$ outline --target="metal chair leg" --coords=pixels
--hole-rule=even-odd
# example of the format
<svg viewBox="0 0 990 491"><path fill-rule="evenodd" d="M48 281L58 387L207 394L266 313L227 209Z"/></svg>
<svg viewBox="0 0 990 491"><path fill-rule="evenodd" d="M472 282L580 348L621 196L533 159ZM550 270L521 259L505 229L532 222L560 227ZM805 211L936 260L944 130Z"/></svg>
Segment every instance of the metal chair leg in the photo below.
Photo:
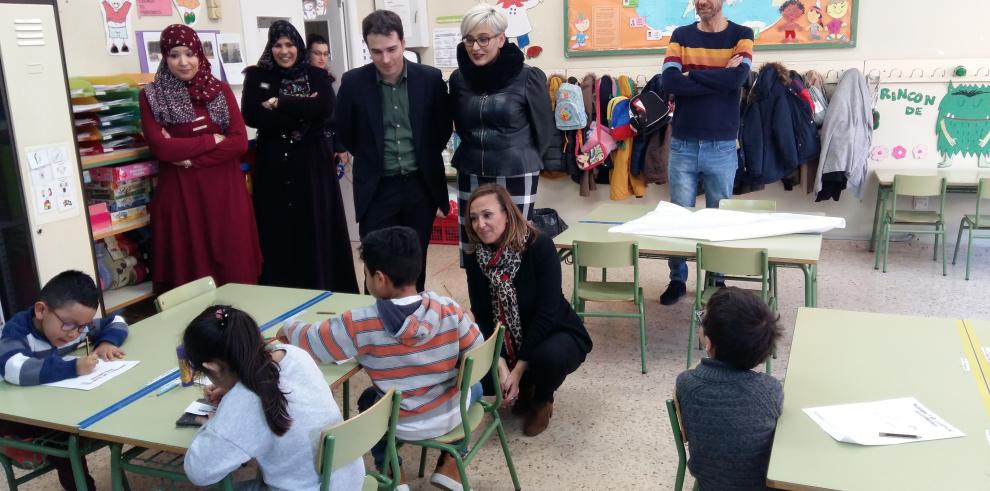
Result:
<svg viewBox="0 0 990 491"><path fill-rule="evenodd" d="M963 217L960 222L956 241L954 251L952 263L954 265L956 264L961 240L962 233L967 221L965 217Z"/></svg>

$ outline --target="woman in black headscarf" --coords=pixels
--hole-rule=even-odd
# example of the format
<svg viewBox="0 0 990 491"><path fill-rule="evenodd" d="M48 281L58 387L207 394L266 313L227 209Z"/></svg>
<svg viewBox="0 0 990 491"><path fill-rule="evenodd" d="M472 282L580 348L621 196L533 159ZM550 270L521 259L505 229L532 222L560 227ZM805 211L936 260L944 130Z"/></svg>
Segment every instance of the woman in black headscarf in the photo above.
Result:
<svg viewBox="0 0 990 491"><path fill-rule="evenodd" d="M328 72L310 65L303 40L290 22L279 20L270 26L267 46L257 64L246 69L242 100L242 111L246 124L257 129L257 156L254 174L254 202L263 257L262 284L358 293L357 284L346 220L335 167L322 138L324 123L328 116L328 99L332 93Z"/></svg>

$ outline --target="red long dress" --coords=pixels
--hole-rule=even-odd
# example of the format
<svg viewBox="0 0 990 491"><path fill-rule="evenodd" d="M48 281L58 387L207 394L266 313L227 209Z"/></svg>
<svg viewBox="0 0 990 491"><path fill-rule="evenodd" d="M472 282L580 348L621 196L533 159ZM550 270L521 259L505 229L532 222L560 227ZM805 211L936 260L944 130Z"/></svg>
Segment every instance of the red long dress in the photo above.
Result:
<svg viewBox="0 0 990 491"><path fill-rule="evenodd" d="M152 275L154 292L160 293L207 275L212 276L219 285L230 282L256 284L261 271L262 260L253 208L240 167L240 157L247 149L246 130L237 100L225 83L222 90L230 112L230 124L223 141L216 145L213 133L221 133L219 126L210 119L206 107L193 105L198 120L164 127L171 137L167 139L162 132L163 126L154 119L145 92L140 93L140 106L143 132L153 156L160 161L158 186L150 206L152 239ZM172 163L190 159L192 167L188 169Z"/></svg>

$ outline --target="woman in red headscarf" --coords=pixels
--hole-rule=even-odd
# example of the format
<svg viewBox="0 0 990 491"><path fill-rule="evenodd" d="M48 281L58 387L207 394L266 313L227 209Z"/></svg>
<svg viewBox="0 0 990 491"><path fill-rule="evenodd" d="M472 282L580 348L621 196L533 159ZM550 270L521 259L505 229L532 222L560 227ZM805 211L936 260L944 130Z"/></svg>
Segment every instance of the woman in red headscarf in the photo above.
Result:
<svg viewBox="0 0 990 491"><path fill-rule="evenodd" d="M143 132L152 153L160 162L158 186L151 204L152 252L152 274L154 291L159 293L210 274L219 284L231 282L255 284L260 273L262 260L253 209L240 168L240 157L247 149L246 129L236 99L228 85L216 79L196 33L187 26L175 24L164 29L160 38L162 58L154 80L143 89L140 99Z"/></svg>

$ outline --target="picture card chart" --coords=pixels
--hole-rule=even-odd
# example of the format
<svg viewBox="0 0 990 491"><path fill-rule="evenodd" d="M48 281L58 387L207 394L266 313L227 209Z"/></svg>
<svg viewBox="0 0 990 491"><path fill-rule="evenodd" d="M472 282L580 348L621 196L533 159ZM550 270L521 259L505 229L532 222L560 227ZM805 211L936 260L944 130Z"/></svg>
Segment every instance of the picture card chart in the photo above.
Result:
<svg viewBox="0 0 990 491"><path fill-rule="evenodd" d="M71 145L65 143L52 145L31 147L27 149L26 154L30 170L30 188L32 192L32 201L40 223L50 222L73 216L79 212L80 205L77 201L80 194L76 188L79 184L74 169L74 160L70 158Z"/></svg>

